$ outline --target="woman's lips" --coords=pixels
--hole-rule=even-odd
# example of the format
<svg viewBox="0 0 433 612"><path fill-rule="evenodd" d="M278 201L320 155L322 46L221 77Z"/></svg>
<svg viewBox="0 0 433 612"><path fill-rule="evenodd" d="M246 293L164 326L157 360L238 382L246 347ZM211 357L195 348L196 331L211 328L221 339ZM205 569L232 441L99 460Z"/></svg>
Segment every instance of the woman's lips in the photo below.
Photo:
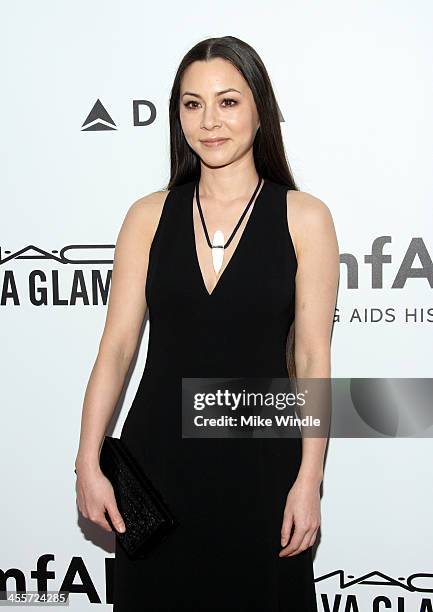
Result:
<svg viewBox="0 0 433 612"><path fill-rule="evenodd" d="M206 146L211 147L215 147L220 146L226 142L228 140L226 139L220 139L216 140L207 140L209 141L204 140L200 141Z"/></svg>

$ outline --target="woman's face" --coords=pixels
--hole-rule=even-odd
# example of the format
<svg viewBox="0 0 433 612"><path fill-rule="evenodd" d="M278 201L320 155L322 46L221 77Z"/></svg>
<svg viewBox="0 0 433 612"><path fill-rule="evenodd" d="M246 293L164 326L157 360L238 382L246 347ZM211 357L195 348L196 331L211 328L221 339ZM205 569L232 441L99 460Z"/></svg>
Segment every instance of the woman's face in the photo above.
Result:
<svg viewBox="0 0 433 612"><path fill-rule="evenodd" d="M208 61L195 61L185 71L182 78L180 96L180 120L185 137L189 145L207 166L217 167L229 164L245 155L252 147L257 130L260 124L256 107L250 88L244 78L230 62L221 58L214 58ZM203 141L216 138L225 139L221 144L210 146Z"/></svg>

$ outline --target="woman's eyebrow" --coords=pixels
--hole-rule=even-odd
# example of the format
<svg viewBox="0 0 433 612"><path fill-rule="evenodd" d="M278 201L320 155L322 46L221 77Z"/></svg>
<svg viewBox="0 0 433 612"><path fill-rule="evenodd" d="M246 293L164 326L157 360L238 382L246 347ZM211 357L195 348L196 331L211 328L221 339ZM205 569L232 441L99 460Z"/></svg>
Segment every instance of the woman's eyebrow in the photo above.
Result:
<svg viewBox="0 0 433 612"><path fill-rule="evenodd" d="M224 94L229 92L234 91L241 94L242 93L238 90L233 88L229 88L215 93L215 96L220 96L218 95ZM182 94L182 97L186 95L190 95L198 98L202 98L201 97L199 94L192 92L187 91Z"/></svg>

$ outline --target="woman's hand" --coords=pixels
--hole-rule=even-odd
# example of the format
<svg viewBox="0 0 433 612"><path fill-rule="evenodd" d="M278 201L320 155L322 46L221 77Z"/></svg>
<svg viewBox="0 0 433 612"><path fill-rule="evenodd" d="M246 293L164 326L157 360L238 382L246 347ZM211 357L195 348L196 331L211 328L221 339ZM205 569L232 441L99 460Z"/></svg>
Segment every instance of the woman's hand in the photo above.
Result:
<svg viewBox="0 0 433 612"><path fill-rule="evenodd" d="M121 515L118 509L112 485L108 479L99 468L83 468L77 470L77 479L76 483L77 503L79 509L82 515L86 518L97 524L107 531L113 531L105 516L105 511L107 511L111 520L117 531L124 532L126 528Z"/></svg>
<svg viewBox="0 0 433 612"><path fill-rule="evenodd" d="M320 513L320 485L314 482L310 482L303 480L296 480L288 494L286 503L281 531L281 545L283 548L279 553L279 557L286 557L295 555L305 550L314 544L321 520ZM293 523L296 528L290 540Z"/></svg>

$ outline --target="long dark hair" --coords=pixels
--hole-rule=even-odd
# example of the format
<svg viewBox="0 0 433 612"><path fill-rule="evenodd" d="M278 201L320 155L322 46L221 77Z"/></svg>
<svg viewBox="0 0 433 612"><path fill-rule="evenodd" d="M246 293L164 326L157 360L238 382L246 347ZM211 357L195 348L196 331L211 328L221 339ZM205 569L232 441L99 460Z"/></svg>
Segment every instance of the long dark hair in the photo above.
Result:
<svg viewBox="0 0 433 612"><path fill-rule="evenodd" d="M280 116L276 99L268 73L264 64L258 54L249 44L232 36L205 39L193 46L182 59L176 73L171 91L169 104L170 144L170 179L166 189L200 178L200 159L187 143L182 130L179 111L181 80L184 72L189 65L196 61L204 61L216 58L228 60L241 73L251 89L256 106L260 123L253 145L254 162L258 175L285 186L292 190L299 190L296 184L288 161L286 157L280 124ZM289 376L296 377L296 371L294 355L294 324L292 324L288 337L287 363Z"/></svg>

